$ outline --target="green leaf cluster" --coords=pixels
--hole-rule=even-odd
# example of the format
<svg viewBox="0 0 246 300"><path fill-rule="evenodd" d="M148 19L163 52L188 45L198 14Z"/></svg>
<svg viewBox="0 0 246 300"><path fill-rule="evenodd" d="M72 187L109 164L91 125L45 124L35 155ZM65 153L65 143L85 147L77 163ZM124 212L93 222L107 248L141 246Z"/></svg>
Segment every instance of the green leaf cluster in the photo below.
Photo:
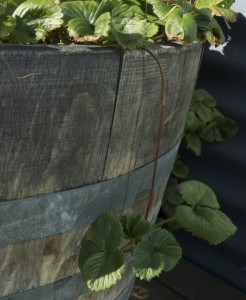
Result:
<svg viewBox="0 0 246 300"><path fill-rule="evenodd" d="M29 0L25 1L21 0L4 0L0 10L0 38L3 42L20 43L36 43L40 41L45 41L46 37L48 33L56 29L60 28L63 23L63 16L61 8L57 5L51 0Z"/></svg>
<svg viewBox="0 0 246 300"><path fill-rule="evenodd" d="M0 41L14 43L35 43L39 42L56 43L66 42L71 43L88 43L117 44L125 49L135 49L156 41L170 41L182 44L187 44L195 42L208 40L212 44L224 43L224 35L218 23L213 16L221 17L234 23L237 14L230 9L231 1L199 0L192 4L187 0L87 0L67 1L45 0L4 0L0 5Z"/></svg>
<svg viewBox="0 0 246 300"><path fill-rule="evenodd" d="M172 230L174 230L182 228L190 232L192 235L205 240L211 244L215 245L221 243L236 232L236 227L224 213L220 211L220 207L216 197L212 189L203 183L195 180L185 181L179 184L172 179L167 187L167 191L164 198L163 209L165 215L173 218L172 222L174 222L171 227L166 227ZM170 188L175 192L170 197Z"/></svg>
<svg viewBox="0 0 246 300"><path fill-rule="evenodd" d="M182 183L178 186L181 194L184 200L185 200L184 204L180 205L176 207L175 216L178 224L183 228L191 232L194 236L198 237L207 241L211 244L215 245L222 242L230 236L236 232L236 227L224 213L219 210L220 206L213 191L208 186L203 183L196 181L187 181Z"/></svg>
<svg viewBox="0 0 246 300"><path fill-rule="evenodd" d="M206 185L196 180L179 182L188 176L189 169L182 161L179 154L172 170L172 175L168 182L164 196L162 206L162 210L165 216L168 217L169 222L163 221L167 229L174 231L182 228L188 231L193 235L203 239L215 245L225 240L231 235L235 233L236 228L227 216L218 209L220 208L214 192ZM206 90L196 90L193 95L186 124L183 140L187 148L197 155L201 155L202 140L209 142L221 142L233 137L236 133L238 129L237 123L231 119L224 116L216 107L216 101Z"/></svg>
<svg viewBox="0 0 246 300"><path fill-rule="evenodd" d="M78 41L88 41L88 37L90 37L90 41L96 41L100 38L104 38L113 43L118 43L122 48L132 49L143 46L148 43L148 40L158 32L158 26L152 22L148 21L145 13L141 10L139 6L134 3L128 3L128 1L118 0L103 0L99 2L93 1L76 1L66 2L61 5L64 15L65 24L67 25L69 36Z"/></svg>
<svg viewBox="0 0 246 300"><path fill-rule="evenodd" d="M109 288L120 280L125 269L126 261L129 261L129 253L133 254L131 257L133 268L133 272L141 279L149 280L154 277L159 275L163 271L170 271L177 263L181 256L181 249L172 234L165 229L155 228L138 214L134 213L128 216L115 217L107 213L100 215L92 225L87 239L82 245L79 256L79 268L85 276L87 280L87 284L90 289L94 291L99 291Z"/></svg>
<svg viewBox="0 0 246 300"><path fill-rule="evenodd" d="M186 181L179 183L180 179L187 177L189 171L187 167L178 156L168 183L163 200L162 209L166 217L165 219L160 218L155 225L152 225L138 213L116 217L106 213L102 214L92 225L87 239L82 245L79 256L79 268L86 277L88 287L95 292L109 288L120 280L125 269L126 264L130 261L136 276L143 280L149 281L164 271L170 271L177 264L181 257L183 251L171 232L183 228L194 236L205 240L213 245L219 244L235 233L237 228L225 214L220 211L220 206L212 189L203 183L195 180ZM212 141L221 141L235 135L236 129L216 126L217 134L210 129L213 122L220 120L228 120L216 108L216 101L206 90L197 90L194 94L189 111L190 115L186 124L185 140L187 135L197 136L201 139L209 140L203 137L205 128L213 137ZM75 2L74 11L67 13L68 18L65 22L71 22L71 15L75 16L75 11L81 15L81 11ZM161 5L159 10L155 7L156 14L169 14ZM96 20L95 13L88 15L84 14L85 20ZM157 3L157 0L152 0L148 3ZM185 10L189 11L189 6L185 6ZM96 5L95 12L99 9Z"/></svg>
<svg viewBox="0 0 246 300"><path fill-rule="evenodd" d="M186 122L184 138L185 144L188 149L198 156L201 155L202 145L202 140L210 143L217 142L222 142L230 138L234 137L238 130L238 124L230 118L224 116L216 107L216 101L206 90L200 89L194 92L191 103Z"/></svg>
<svg viewBox="0 0 246 300"><path fill-rule="evenodd" d="M124 255L120 247L123 237L123 230L120 221L114 216L105 213L100 216L93 224L90 230L90 238L84 243L79 255L79 268L85 275L87 279L87 284L90 289L96 291L105 290L103 289L109 288L119 280L125 268Z"/></svg>

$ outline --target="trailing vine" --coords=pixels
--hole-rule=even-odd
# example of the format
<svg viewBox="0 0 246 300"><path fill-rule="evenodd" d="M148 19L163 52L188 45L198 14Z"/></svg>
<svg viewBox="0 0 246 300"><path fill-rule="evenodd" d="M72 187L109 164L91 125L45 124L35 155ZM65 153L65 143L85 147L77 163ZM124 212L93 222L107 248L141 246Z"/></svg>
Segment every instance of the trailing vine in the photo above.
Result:
<svg viewBox="0 0 246 300"><path fill-rule="evenodd" d="M120 280L127 264L131 263L136 277L148 281L157 276L162 272L167 272L174 268L182 256L182 250L171 231L181 229L188 231L194 236L205 240L212 245L216 245L222 242L235 233L237 229L225 213L221 211L216 196L210 187L201 182L193 180L181 182L178 181L188 176L188 167L182 162L178 156L168 183L164 197L162 207L165 217L157 220L156 224L151 224L138 213L120 216L114 216L108 213L101 214L91 227L86 241L82 244L79 257L79 268L86 277L88 287L95 292L109 288ZM196 90L193 96L186 124L183 143L197 155L197 148L191 147L186 135L192 134L198 138L202 138L209 142L222 141L235 135L238 128L237 124L231 119L224 116L216 107L216 101L209 93L203 90ZM208 136L203 132L212 127L213 129ZM203 126L190 126L197 122L202 122ZM199 121L193 122L194 112Z"/></svg>
<svg viewBox="0 0 246 300"><path fill-rule="evenodd" d="M143 50L150 54L158 65L161 77L161 93L160 110L159 123L157 137L156 146L156 150L154 160L154 164L153 173L152 177L151 188L148 204L146 211L145 218L147 219L149 212L150 208L151 208L154 197L155 183L156 175L157 171L157 167L160 149L161 138L163 130L164 115L165 103L165 73L162 65L159 59L158 58L150 49L143 47Z"/></svg>

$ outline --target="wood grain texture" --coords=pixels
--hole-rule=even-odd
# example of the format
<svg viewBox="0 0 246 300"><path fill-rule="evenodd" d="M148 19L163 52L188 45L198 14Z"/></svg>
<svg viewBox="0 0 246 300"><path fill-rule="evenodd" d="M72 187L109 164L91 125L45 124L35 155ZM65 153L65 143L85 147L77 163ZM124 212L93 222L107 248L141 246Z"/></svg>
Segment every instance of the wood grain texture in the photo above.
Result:
<svg viewBox="0 0 246 300"><path fill-rule="evenodd" d="M0 202L0 246L39 238L70 230L88 225L93 222L98 215L105 211L116 213L135 205L137 201L149 195L151 187L151 182L153 171L153 162L135 171L119 177L106 181L76 189L48 194L42 196L23 199L20 201L8 201ZM166 183L173 166L179 146L179 142L174 148L158 160L158 166L155 187L157 188Z"/></svg>
<svg viewBox="0 0 246 300"><path fill-rule="evenodd" d="M120 57L119 51L105 48L70 46L53 47L37 46L20 46L0 45L0 54L5 58L0 60L0 136L1 140L0 155L0 200L24 198L56 191L64 190L102 180L103 172L114 108L117 86ZM23 76L31 74L21 79L15 76Z"/></svg>
<svg viewBox="0 0 246 300"><path fill-rule="evenodd" d="M121 51L105 48L81 46L20 46L0 45L0 105L0 136L1 140L0 157L0 200L20 199L78 187L126 174L153 161L159 117L161 82L160 75L156 62L145 50L126 51L121 65ZM167 77L165 121L160 155L164 154L175 145L182 135L187 110L196 79L200 56L201 44L186 47L156 46L151 48L161 61Z"/></svg>
<svg viewBox="0 0 246 300"><path fill-rule="evenodd" d="M104 178L107 179L127 173L148 163L154 159L160 111L161 83L161 78L157 63L153 59L146 51L139 51L126 52L124 54L116 105L105 170ZM177 47L159 46L150 48L161 62L165 73L166 81L166 105L164 117L164 127L162 139L160 155L164 154L175 145L182 135L187 112L193 91L197 75L201 52L201 45L199 44L190 47Z"/></svg>
<svg viewBox="0 0 246 300"><path fill-rule="evenodd" d="M81 46L22 46L0 45L0 141L0 207L2 216L0 238L2 242L0 249L0 297L18 297L27 293L36 293L36 289L48 289L52 295L50 299L60 299L62 293L66 294L66 286L75 287L74 299L79 297L76 281L66 281L65 288L58 283L78 273L77 262L78 251L89 224L103 211L108 210L118 214L124 212L139 211L145 215L150 189L159 117L161 84L159 70L152 57L143 50L125 52L123 58L119 50L106 48ZM175 159L196 77L200 58L201 44L186 47L156 46L151 48L161 61L167 77L166 104L163 137L162 135L160 156L167 154L160 161L153 204L148 217L149 221L154 222L160 207L166 183ZM103 293L101 297L89 293L82 295L82 299L122 299L129 292L120 284L111 294ZM84 186L81 200L78 191ZM62 191L67 195L66 197L61 196ZM132 282L130 274L127 278Z"/></svg>
<svg viewBox="0 0 246 300"><path fill-rule="evenodd" d="M80 246L88 227L81 228L78 228L51 236L41 238L15 244L0 246L0 298L6 296L12 297L13 295L50 284L74 275L79 272L77 260ZM143 199L139 199L134 206L125 211L125 213L129 213L133 211L137 211L144 216L146 209L146 204L148 201L148 196ZM59 287L54 295L63 287L60 284ZM87 298L100 300L94 296L96 298ZM72 296L67 299L73 299ZM76 288L73 292L76 293ZM108 298L112 299L116 298Z"/></svg>

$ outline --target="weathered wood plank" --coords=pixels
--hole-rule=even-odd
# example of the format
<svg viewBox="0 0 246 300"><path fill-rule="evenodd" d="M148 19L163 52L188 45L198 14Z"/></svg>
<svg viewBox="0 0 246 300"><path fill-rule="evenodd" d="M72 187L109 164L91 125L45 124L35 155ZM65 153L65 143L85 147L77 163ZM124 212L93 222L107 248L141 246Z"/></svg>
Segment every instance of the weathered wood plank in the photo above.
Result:
<svg viewBox="0 0 246 300"><path fill-rule="evenodd" d="M157 64L149 54L144 51L134 51L132 52L126 52L124 55L117 98L112 130L106 164L104 178L107 179L124 174L133 170L154 160L160 110L161 84L161 77ZM151 48L160 60L163 66L167 79L166 86L166 105L164 121L165 125L162 138L162 145L160 155L162 155L175 145L182 135L187 110L192 95L200 59L201 49L201 45L197 44L196 46L190 47L156 47ZM182 109L182 115L178 114Z"/></svg>
<svg viewBox="0 0 246 300"><path fill-rule="evenodd" d="M149 196L153 166L149 165L154 159L160 104L160 80L159 71L151 56L143 51L126 52L121 66L120 51L98 47L76 46L20 46L0 45L0 52L4 58L0 62L0 136L2 143L0 150L0 162L2 166L0 173L0 211L2 232L0 236L2 243L0 247L0 296L11 297L17 293L26 292L52 284L78 273L77 262L78 251L88 225L103 211L108 210L115 213L138 211L145 215ZM194 82L189 82L196 77L201 45L190 47L157 46L153 48L167 70L167 107L165 113L165 124L160 155L167 153L160 161L153 204L149 212L148 219L153 223L158 213L166 183L175 159ZM112 289L112 294L103 293L101 297L87 294L84 299L98 299L124 297L125 289L120 283L118 290ZM93 183L93 185L79 189L60 192ZM181 120L177 121L177 112L181 112ZM59 298L59 293L51 289L55 297ZM108 182L98 183L106 179L113 179ZM27 199L14 201L22 197ZM170 64L174 58L175 65ZM18 79L16 75L25 77Z"/></svg>
<svg viewBox="0 0 246 300"><path fill-rule="evenodd" d="M151 182L152 180L154 163L152 163L147 165L143 168L137 170L137 171L129 173L129 177L127 190L127 194L125 202L125 208L133 206L138 197L143 197L150 193L151 189ZM155 182L155 187L159 187L166 184L173 167L179 147L179 143L177 143L169 152L162 156L162 158L158 160L157 169L157 174ZM142 170L141 174L138 170Z"/></svg>
<svg viewBox="0 0 246 300"><path fill-rule="evenodd" d="M0 155L0 200L23 198L71 188L97 182L102 180L103 172L114 108L117 86L120 57L119 51L106 48L94 47L66 46L20 46L0 45L0 52L4 59L0 59L0 101L1 105L0 116L0 136L1 140ZM29 75L19 80L16 76L22 76Z"/></svg>
<svg viewBox="0 0 246 300"><path fill-rule="evenodd" d="M130 269L128 265L126 272L123 276L122 280L112 288L104 292L95 293L89 291L80 273L73 276L57 281L52 284L47 285L14 295L8 296L1 298L3 300L35 300L33 299L42 300L68 300L72 299L83 300L102 300L109 299L122 300L126 300L131 291L135 279Z"/></svg>
<svg viewBox="0 0 246 300"><path fill-rule="evenodd" d="M149 195L151 187L151 182L153 171L153 163L148 165L126 175L107 181L77 189L49 194L38 197L34 197L17 201L10 201L0 202L0 245L4 245L39 238L85 226L93 222L98 215L105 211L116 213L135 205L137 201ZM157 188L166 183L175 160L179 144L177 144L174 148L158 160L158 168L155 186Z"/></svg>
<svg viewBox="0 0 246 300"><path fill-rule="evenodd" d="M11 245L1 246L0 249L0 297L6 295L12 295L52 283L74 275L79 271L77 266L78 264L77 260L79 248L88 227L76 229L51 236ZM137 201L135 205L125 210L125 213L130 213L135 210L144 216L146 212L146 208L150 197L146 197ZM156 189L155 196L156 198L155 203L157 203L156 207L151 209L151 218L152 220L157 217L163 193L162 192L163 187Z"/></svg>
<svg viewBox="0 0 246 300"><path fill-rule="evenodd" d="M173 70L169 72L175 75L168 81L172 81L167 85L167 93L169 93L174 103L172 108L170 116L166 115L166 123L164 127L161 147L164 149L169 148L172 144L177 142L183 134L183 130L184 128L187 115L189 108L191 98L194 90L197 78L200 65L201 56L202 48L198 43L195 47L190 47L186 48L186 51L180 52L178 53L179 58L176 62L180 64L181 68L176 67L175 64L172 63L170 67ZM163 53L160 53L160 59L162 59ZM171 84L171 88L169 90L169 84ZM169 96L167 95L167 101L169 98ZM173 98L171 95L173 93Z"/></svg>
<svg viewBox="0 0 246 300"><path fill-rule="evenodd" d="M230 285L195 265L188 261L183 259L176 267L176 268L169 272L161 274L158 280L161 284L175 291L179 294L183 295L183 298L189 300L205 300L209 299L218 300L246 300L246 294L236 289Z"/></svg>
<svg viewBox="0 0 246 300"><path fill-rule="evenodd" d="M79 271L77 267L78 265L77 258L80 245L87 228L81 228L51 236L11 245L0 247L0 296L10 295L51 283L75 274Z"/></svg>
<svg viewBox="0 0 246 300"><path fill-rule="evenodd" d="M87 230L87 227L83 227L50 236L10 245L0 246L0 297L14 295L14 294L41 287L74 275L79 272L78 265L78 254L81 243ZM134 206L125 211L125 213L136 211L144 215L146 210L146 206L149 196L138 200Z"/></svg>

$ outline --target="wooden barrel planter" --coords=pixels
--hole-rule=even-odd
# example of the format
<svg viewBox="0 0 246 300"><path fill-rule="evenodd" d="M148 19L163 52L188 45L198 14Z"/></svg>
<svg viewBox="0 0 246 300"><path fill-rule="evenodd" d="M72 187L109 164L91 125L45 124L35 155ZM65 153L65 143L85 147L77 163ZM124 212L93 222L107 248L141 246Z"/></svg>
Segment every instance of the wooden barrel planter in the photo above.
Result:
<svg viewBox="0 0 246 300"><path fill-rule="evenodd" d="M101 212L108 211L119 214L134 211L145 214L150 192L160 112L161 80L159 69L152 56L143 50L122 53L119 49L74 45L68 46L15 46L1 44L0 49L0 162L0 299L46 300L57 299L61 300L84 299L127 299L134 281L133 276L129 270L120 283L106 292L98 293L89 292L79 273L77 258L81 242L88 227ZM166 76L166 103L163 133L161 137L161 147L155 184L155 197L148 217L151 221L156 218L167 181L175 159L180 141L189 104L196 80L201 52L201 44L186 47L157 45L151 48L162 63Z"/></svg>

